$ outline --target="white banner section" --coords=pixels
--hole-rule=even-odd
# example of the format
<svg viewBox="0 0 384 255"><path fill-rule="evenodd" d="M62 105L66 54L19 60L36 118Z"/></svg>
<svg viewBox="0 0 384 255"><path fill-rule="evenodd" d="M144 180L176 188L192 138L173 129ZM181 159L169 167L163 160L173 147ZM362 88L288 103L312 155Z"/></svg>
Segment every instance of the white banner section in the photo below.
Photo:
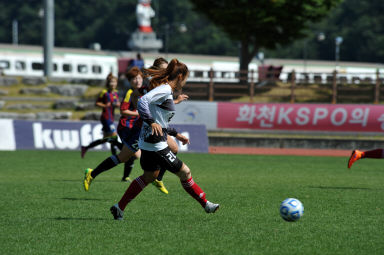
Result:
<svg viewBox="0 0 384 255"><path fill-rule="evenodd" d="M0 150L15 150L16 148L15 135L13 123L13 120L5 119L0 119Z"/></svg>
<svg viewBox="0 0 384 255"><path fill-rule="evenodd" d="M217 129L217 103L212 102L200 101L184 101L179 104L175 105L176 109L176 115L171 119L171 124L196 124L205 125L207 130L213 130Z"/></svg>

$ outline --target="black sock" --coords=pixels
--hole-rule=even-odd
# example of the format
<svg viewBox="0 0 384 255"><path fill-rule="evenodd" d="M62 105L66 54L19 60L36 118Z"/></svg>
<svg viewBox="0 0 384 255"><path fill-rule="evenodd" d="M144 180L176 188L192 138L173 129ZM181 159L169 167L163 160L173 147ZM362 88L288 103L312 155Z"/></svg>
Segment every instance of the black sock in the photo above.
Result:
<svg viewBox="0 0 384 255"><path fill-rule="evenodd" d="M166 171L166 169L162 168L160 168L160 171L156 179L159 181L162 181L164 175Z"/></svg>
<svg viewBox="0 0 384 255"><path fill-rule="evenodd" d="M112 155L116 155L117 153L115 146L113 144L109 145L112 147L110 147L111 153Z"/></svg>
<svg viewBox="0 0 384 255"><path fill-rule="evenodd" d="M127 177L129 177L130 174L134 166L134 161L136 158L137 157L133 156L125 163L124 168L124 172L123 179Z"/></svg>
<svg viewBox="0 0 384 255"><path fill-rule="evenodd" d="M94 178L101 173L110 169L121 163L117 156L113 155L106 159L95 168L91 173L92 178Z"/></svg>
<svg viewBox="0 0 384 255"><path fill-rule="evenodd" d="M106 142L106 140L104 139L99 139L97 140L92 142L87 146L85 147L88 149L95 147Z"/></svg>

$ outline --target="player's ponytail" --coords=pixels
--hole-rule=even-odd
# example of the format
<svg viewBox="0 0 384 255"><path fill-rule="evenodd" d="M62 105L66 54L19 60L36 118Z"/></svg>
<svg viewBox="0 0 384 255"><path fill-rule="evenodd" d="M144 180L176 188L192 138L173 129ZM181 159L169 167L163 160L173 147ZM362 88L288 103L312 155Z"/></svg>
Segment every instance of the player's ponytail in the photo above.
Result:
<svg viewBox="0 0 384 255"><path fill-rule="evenodd" d="M183 63L179 61L176 59L172 59L169 63L166 69L161 69L157 70L153 69L145 69L145 73L150 76L152 77L150 83L150 89L152 89L163 84L169 83L171 81L175 81L173 80L179 79L180 81L185 79L188 76L189 72L187 66ZM174 90L177 88L173 87L171 88ZM176 87L176 84L172 85Z"/></svg>

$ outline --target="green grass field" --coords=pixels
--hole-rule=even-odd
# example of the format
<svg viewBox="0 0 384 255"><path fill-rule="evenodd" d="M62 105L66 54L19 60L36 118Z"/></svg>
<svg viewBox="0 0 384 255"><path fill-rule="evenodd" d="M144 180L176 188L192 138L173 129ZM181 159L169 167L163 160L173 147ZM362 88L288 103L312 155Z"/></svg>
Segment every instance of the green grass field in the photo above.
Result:
<svg viewBox="0 0 384 255"><path fill-rule="evenodd" d="M350 171L346 167L346 158L336 157L313 157L183 154L178 156L190 166L195 180L207 194L207 199L221 204L220 210L214 214L206 214L199 204L183 190L176 176L167 172L164 181L170 193L166 196L150 185L126 208L124 221L114 221L108 208L120 199L128 184L120 182L123 165L99 176L92 184L90 191L86 193L82 188L83 170L87 167L94 167L109 154L105 152L91 152L82 160L79 152L20 151L16 152L0 152L0 192L2 196L0 210L1 229L0 236L0 254L205 254L384 254L384 174L383 161L365 159L356 163ZM305 209L304 217L294 224L283 221L279 215L279 203L287 197L295 197L303 202ZM131 178L140 175L141 171L137 162Z"/></svg>

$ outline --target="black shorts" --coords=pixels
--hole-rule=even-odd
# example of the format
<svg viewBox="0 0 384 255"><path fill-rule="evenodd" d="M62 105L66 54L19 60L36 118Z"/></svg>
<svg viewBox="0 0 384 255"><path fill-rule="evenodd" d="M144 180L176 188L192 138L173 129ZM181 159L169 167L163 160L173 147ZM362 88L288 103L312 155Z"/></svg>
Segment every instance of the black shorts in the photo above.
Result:
<svg viewBox="0 0 384 255"><path fill-rule="evenodd" d="M140 134L140 132L141 128L133 127L134 128L124 127L120 125L118 127L118 134L120 138L124 145L125 145L130 149L135 152L137 152L139 149L138 145L138 141Z"/></svg>
<svg viewBox="0 0 384 255"><path fill-rule="evenodd" d="M169 147L159 151L148 151L141 149L141 155L140 160L141 168L145 171L152 171L160 170L160 166L161 167L174 173L179 172L181 169L183 162L179 159L176 156L170 149Z"/></svg>

